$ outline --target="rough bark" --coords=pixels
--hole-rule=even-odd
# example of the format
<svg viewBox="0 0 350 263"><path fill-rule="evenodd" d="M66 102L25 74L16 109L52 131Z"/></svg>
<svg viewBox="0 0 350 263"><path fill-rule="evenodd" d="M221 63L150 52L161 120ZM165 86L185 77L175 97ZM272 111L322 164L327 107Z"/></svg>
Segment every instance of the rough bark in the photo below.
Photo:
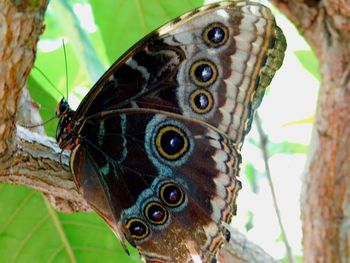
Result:
<svg viewBox="0 0 350 263"><path fill-rule="evenodd" d="M275 260L262 249L247 239L244 235L228 226L226 226L231 233L231 238L229 243L224 246L220 251L218 257L218 261L221 263L264 263L273 263L278 262Z"/></svg>
<svg viewBox="0 0 350 263"><path fill-rule="evenodd" d="M36 44L43 29L43 18L47 3L44 1L12 1L6 0L0 2L0 41L1 45L0 60L0 70L1 74L0 81L0 156L5 160L11 157L13 150L13 144L16 116L17 110L21 96L21 92L24 86L28 75L32 67L35 56ZM14 47L20 47L19 49Z"/></svg>
<svg viewBox="0 0 350 263"><path fill-rule="evenodd" d="M319 60L322 79L312 141L310 148L308 163L305 172L303 191L301 201L303 229L304 262L350 262L349 224L350 212L350 95L350 2L343 0L332 0L318 1L314 0L282 1L275 0L274 3L294 22L296 26L313 48Z"/></svg>

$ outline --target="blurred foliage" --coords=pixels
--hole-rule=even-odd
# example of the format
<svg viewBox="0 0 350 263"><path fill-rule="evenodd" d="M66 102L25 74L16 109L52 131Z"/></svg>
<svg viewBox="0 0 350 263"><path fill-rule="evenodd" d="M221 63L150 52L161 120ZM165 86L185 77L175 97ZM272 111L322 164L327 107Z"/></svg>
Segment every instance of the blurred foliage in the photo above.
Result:
<svg viewBox="0 0 350 263"><path fill-rule="evenodd" d="M245 228L247 232L248 231L254 227L254 222L253 217L254 219L254 214L250 211L248 211L247 214L247 220L245 224Z"/></svg>
<svg viewBox="0 0 350 263"><path fill-rule="evenodd" d="M289 154L296 154L300 153L302 154L306 154L308 149L308 145L297 143L290 142L286 141L278 143L276 143L269 141L267 147L267 152L269 157L270 157L276 154L286 153ZM248 139L249 142L257 147L260 147L260 143L259 141L255 141L252 137Z"/></svg>
<svg viewBox="0 0 350 263"><path fill-rule="evenodd" d="M92 213L63 214L54 210L43 195L25 187L5 185L0 185L0 207L1 211L0 222L0 262L36 263L45 262L101 262L105 263L126 262L131 262L135 263L140 262L137 252L132 248L130 257L124 252L115 236L109 229L105 223L99 217Z"/></svg>
<svg viewBox="0 0 350 263"><path fill-rule="evenodd" d="M164 0L146 0L140 1L106 0L102 1L92 0L90 2L93 9L95 20L99 27L107 55L110 63L114 62L122 53L126 51L139 39L160 26L166 21L168 21L176 17L185 12L201 5L205 1L197 0L178 1Z"/></svg>
<svg viewBox="0 0 350 263"><path fill-rule="evenodd" d="M311 74L318 80L320 80L321 79L319 69L319 64L314 52L311 50L297 50L299 51L295 51L294 53L299 60L300 62L307 71Z"/></svg>
<svg viewBox="0 0 350 263"><path fill-rule="evenodd" d="M303 257L298 256L294 258L295 262L296 263L303 263L304 261L303 262ZM290 263L288 259L286 258L280 261L282 262L279 263Z"/></svg>
<svg viewBox="0 0 350 263"><path fill-rule="evenodd" d="M245 169L245 175L250 185L253 192L256 193L257 193L257 184L258 186L257 179L257 172L254 166L250 163L249 163L244 167Z"/></svg>

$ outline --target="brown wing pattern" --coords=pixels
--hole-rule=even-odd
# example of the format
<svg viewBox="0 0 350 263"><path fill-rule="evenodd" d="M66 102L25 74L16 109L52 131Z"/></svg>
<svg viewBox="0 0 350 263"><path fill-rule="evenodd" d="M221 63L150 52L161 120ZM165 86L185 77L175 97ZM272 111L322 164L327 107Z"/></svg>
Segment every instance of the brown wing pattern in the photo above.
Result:
<svg viewBox="0 0 350 263"><path fill-rule="evenodd" d="M152 262L158 260L165 262L188 262L194 252L206 262L213 257L225 238L222 231L222 222L229 222L234 212L235 199L241 183L236 179L239 169L240 155L230 144L228 138L216 129L202 122L185 118L179 115L160 113L156 111L140 109L112 111L90 117L80 129L80 145L73 151L71 167L73 174L85 197L122 238L121 232L142 252L143 256ZM158 220L162 213L165 221ZM175 245L177 250L171 250ZM140 230L143 226L145 233Z"/></svg>
<svg viewBox="0 0 350 263"><path fill-rule="evenodd" d="M224 133L228 134L231 140L238 146L242 143L244 135L249 131L253 113L259 104L266 89L275 73L282 63L286 46L285 39L282 32L277 26L269 9L259 4L243 1L234 2L228 1L202 7L186 14L153 32L135 45L119 60L112 66L94 87L77 110L77 115L85 117L103 111L124 108L147 108L168 111L204 121L218 128Z"/></svg>
<svg viewBox="0 0 350 263"><path fill-rule="evenodd" d="M111 227L123 243L125 238L138 248L142 256L149 262L159 263L172 262L193 262L195 256L206 262L211 262L225 238L224 223L229 223L235 211L235 202L240 183L237 179L241 159L239 153L245 134L249 131L254 112L259 105L266 89L275 73L282 64L286 43L282 32L278 27L269 9L259 4L246 1L225 1L199 8L180 17L158 29L139 42L115 63L95 85L75 112L69 110L65 118L61 116L58 139L62 147L74 148L71 158L71 169L75 182L86 199Z"/></svg>

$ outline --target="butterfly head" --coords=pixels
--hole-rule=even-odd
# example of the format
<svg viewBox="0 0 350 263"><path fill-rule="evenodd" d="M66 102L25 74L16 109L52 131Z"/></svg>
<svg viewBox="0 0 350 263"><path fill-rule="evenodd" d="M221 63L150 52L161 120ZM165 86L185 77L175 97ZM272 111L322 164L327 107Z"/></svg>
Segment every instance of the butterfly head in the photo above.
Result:
<svg viewBox="0 0 350 263"><path fill-rule="evenodd" d="M71 149L74 144L72 143L74 138L73 126L74 124L73 118L75 113L70 107L66 99L64 97L59 103L57 106L56 111L56 115L59 120L58 126L56 132L56 140L60 147L60 148L65 149Z"/></svg>
<svg viewBox="0 0 350 263"><path fill-rule="evenodd" d="M67 100L64 98L62 98L58 105L57 105L55 113L58 118L62 118L60 117L66 113L66 112L70 110L70 107Z"/></svg>

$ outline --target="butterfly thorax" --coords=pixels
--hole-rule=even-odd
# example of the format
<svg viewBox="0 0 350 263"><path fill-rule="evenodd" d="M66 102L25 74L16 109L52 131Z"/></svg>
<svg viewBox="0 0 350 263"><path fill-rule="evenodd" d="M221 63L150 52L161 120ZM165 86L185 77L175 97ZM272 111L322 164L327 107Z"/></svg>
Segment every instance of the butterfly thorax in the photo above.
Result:
<svg viewBox="0 0 350 263"><path fill-rule="evenodd" d="M60 148L63 149L69 150L73 148L76 144L77 135L76 130L76 123L74 120L75 115L75 111L71 109L66 99L63 98L59 103L56 109L56 115L59 119L59 122L57 127L56 136L56 140Z"/></svg>

